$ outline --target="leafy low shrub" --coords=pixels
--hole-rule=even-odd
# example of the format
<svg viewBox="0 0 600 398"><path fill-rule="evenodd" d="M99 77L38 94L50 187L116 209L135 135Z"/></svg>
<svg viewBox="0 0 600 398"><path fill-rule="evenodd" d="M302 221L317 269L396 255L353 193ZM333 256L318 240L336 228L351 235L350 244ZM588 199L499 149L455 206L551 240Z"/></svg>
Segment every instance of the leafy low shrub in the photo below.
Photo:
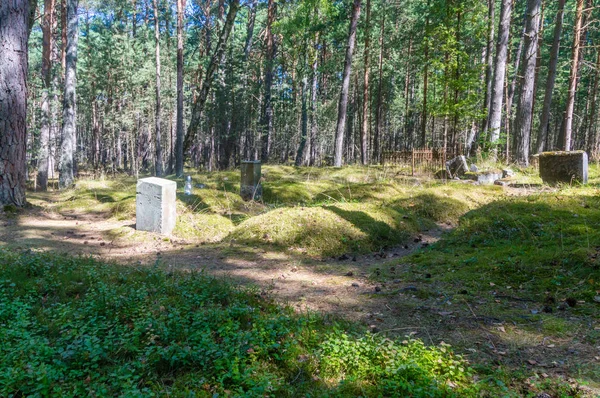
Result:
<svg viewBox="0 0 600 398"><path fill-rule="evenodd" d="M169 394L173 396L213 396L219 394L238 396L334 396L353 395L360 390L362 395L404 395L433 396L468 395L469 371L462 359L453 356L445 347L427 348L417 340L404 344L373 336L365 337L331 329L318 317L308 315L300 316L271 302L256 291L236 289L221 281L196 273L171 273L155 268L116 267L85 258L76 258L27 251L19 253L0 250L0 396L145 396Z"/></svg>

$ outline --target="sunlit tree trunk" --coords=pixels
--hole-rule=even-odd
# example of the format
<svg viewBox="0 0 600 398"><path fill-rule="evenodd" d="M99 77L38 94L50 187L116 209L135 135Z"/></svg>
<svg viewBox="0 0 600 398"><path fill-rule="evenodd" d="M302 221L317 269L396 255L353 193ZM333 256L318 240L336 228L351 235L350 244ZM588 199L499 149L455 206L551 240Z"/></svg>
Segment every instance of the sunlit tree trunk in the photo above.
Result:
<svg viewBox="0 0 600 398"><path fill-rule="evenodd" d="M373 141L373 157L374 162L378 163L380 162L381 148L381 138L383 127L383 67L384 45L385 17L385 12L382 15L379 42L378 77L378 85L377 96L375 130Z"/></svg>
<svg viewBox="0 0 600 398"><path fill-rule="evenodd" d="M78 44L78 17L77 13L78 5L78 0L67 0L66 8L67 28L67 33L65 63L64 95L63 100L63 117L62 138L59 181L59 188L63 189L71 187L74 182L74 158L76 147L76 83L77 46Z"/></svg>
<svg viewBox="0 0 600 398"><path fill-rule="evenodd" d="M429 39L428 35L429 27L429 15L427 15L425 27L424 54L423 82L423 106L421 118L421 146L425 147L426 145L427 114L428 114L427 104L428 96L428 91L429 83L428 85L429 69L428 71L429 63ZM427 7L429 10L430 4L430 0L427 0Z"/></svg>
<svg viewBox="0 0 600 398"><path fill-rule="evenodd" d="M154 21L155 51L155 106L155 176L162 176L163 174L161 135L161 97L160 93L161 89L161 74L160 51L160 31L158 15L158 0L153 0Z"/></svg>
<svg viewBox="0 0 600 398"><path fill-rule="evenodd" d="M361 161L363 165L368 165L368 143L369 121L369 79L370 71L369 73L370 47L370 24L371 4L371 0L367 0L366 5L365 39L364 44L364 65L363 80L364 82L362 110L363 116L361 134Z"/></svg>
<svg viewBox="0 0 600 398"><path fill-rule="evenodd" d="M346 126L346 121L351 70L356 36L356 30L360 13L361 4L361 0L354 0L351 16L344 66L344 70L342 76L342 85L338 107L338 115L335 140L334 159L334 167L341 167L342 163L343 152L344 134Z"/></svg>
<svg viewBox="0 0 600 398"><path fill-rule="evenodd" d="M573 116L578 79L577 79L579 68L579 57L581 42L581 36L584 0L577 0L577 6L573 42L573 48L571 62L571 69L569 81L569 87L566 110L564 120L564 135L563 150L570 152L571 148L572 130Z"/></svg>
<svg viewBox="0 0 600 398"><path fill-rule="evenodd" d="M497 149L495 145L500 138L500 134L502 111L504 92L504 83L506 72L507 57L512 5L512 0L502 0L501 10L495 60L491 104L488 115L489 123L489 142L494 145L493 152L493 157L497 156Z"/></svg>
<svg viewBox="0 0 600 398"><path fill-rule="evenodd" d="M521 72L522 78L521 91L517 108L515 123L514 140L514 151L515 159L521 166L528 166L529 162L529 147L531 132L531 121L533 110L533 105L538 37L540 23L541 5L542 0L528 0L528 7L527 28L525 38L523 67Z"/></svg>
<svg viewBox="0 0 600 398"><path fill-rule="evenodd" d="M176 176L183 177L184 159L183 147L184 131L184 107L183 102L184 98L183 91L183 70L184 34L184 17L186 4L186 0L177 0L177 106L176 129L176 136L175 153L176 163L175 168Z"/></svg>
<svg viewBox="0 0 600 398"><path fill-rule="evenodd" d="M262 146L261 157L263 162L268 161L270 155L273 136L273 110L271 93L273 78L273 70L276 51L276 46L275 39L272 28L276 15L276 7L275 0L268 0L268 10L266 32L266 57L264 83L264 95L262 115Z"/></svg>
<svg viewBox="0 0 600 398"><path fill-rule="evenodd" d="M544 96L544 99L537 140L537 153L540 153L544 151L548 133L548 127L550 116L553 92L557 71L557 66L559 55L562 30L562 26L564 18L564 12L565 0L558 0L558 8L555 25L553 42L551 50Z"/></svg>
<svg viewBox="0 0 600 398"><path fill-rule="evenodd" d="M48 180L50 134L50 116L51 118L50 105L51 73L52 59L51 55L53 44L53 35L52 28L54 24L54 0L44 0L44 13L41 25L43 37L42 60L42 69L41 74L42 82L41 113L40 140L40 145L37 180L37 188L43 191L47 190Z"/></svg>
<svg viewBox="0 0 600 398"><path fill-rule="evenodd" d="M486 64L485 75L485 108L487 114L491 106L493 78L494 64L493 64L495 28L495 0L488 0L488 38L486 48L486 55L485 60ZM483 125L483 131L489 131L489 115L486 114ZM467 146L470 148L470 144Z"/></svg>
<svg viewBox="0 0 600 398"><path fill-rule="evenodd" d="M0 46L0 205L12 204L18 206L23 206L26 202L25 192L26 172L26 150L27 128L26 122L27 104L27 92L28 46L29 18L30 6L27 0L14 0L8 1L2 0L0 4Z"/></svg>

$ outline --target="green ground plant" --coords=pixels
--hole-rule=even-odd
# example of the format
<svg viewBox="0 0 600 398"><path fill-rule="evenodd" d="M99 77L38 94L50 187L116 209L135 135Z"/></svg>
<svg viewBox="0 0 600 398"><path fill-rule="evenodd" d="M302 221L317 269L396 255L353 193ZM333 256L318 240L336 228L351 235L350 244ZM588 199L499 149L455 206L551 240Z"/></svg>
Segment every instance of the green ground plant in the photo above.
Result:
<svg viewBox="0 0 600 398"><path fill-rule="evenodd" d="M407 395L436 397L469 396L475 393L470 366L446 346L426 347L418 340L395 341L367 334L356 326L327 322L317 315L299 315L261 296L257 290L233 288L226 283L199 273L166 272L158 268L119 267L90 259L27 251L19 252L0 250L0 396L7 396L215 396L357 396Z"/></svg>

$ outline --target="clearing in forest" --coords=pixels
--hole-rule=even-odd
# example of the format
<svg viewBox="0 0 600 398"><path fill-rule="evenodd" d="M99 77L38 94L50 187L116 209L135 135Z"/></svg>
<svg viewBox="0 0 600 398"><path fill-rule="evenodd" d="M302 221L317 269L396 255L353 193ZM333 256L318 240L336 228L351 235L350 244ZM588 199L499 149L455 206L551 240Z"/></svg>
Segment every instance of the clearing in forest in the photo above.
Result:
<svg viewBox="0 0 600 398"><path fill-rule="evenodd" d="M135 180L129 177L78 181L76 189L63 192L29 193L30 208L1 214L0 245L12 250L55 251L117 263L121 267L161 269L223 277L239 286L255 286L261 297L271 297L303 314L316 312L333 322L341 322L356 333L402 339L409 336L433 347L449 345L471 363L479 394L525 396L548 392L557 396L594 396L600 392L600 213L598 168L592 167L590 182L586 187L538 188L519 189L476 185L459 181L446 183L406 177L393 168L359 168L329 169L265 167L263 203L241 201L239 194L239 175L236 171L193 175L195 189L186 197L178 180L178 220L173 236L165 237L135 230ZM519 175L521 181L536 182L533 176ZM335 384L336 377L322 382Z"/></svg>

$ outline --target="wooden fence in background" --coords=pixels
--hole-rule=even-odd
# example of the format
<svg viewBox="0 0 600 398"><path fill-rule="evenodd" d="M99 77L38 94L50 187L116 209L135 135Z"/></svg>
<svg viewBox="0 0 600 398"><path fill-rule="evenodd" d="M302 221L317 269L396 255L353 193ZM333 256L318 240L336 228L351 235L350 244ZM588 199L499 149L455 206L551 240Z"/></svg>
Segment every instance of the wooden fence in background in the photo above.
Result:
<svg viewBox="0 0 600 398"><path fill-rule="evenodd" d="M416 172L434 173L439 170L445 168L446 161L459 155L463 152L459 150L447 150L445 151L441 148L418 148L413 150L384 152L382 155L382 165L393 165L410 166L413 177Z"/></svg>

